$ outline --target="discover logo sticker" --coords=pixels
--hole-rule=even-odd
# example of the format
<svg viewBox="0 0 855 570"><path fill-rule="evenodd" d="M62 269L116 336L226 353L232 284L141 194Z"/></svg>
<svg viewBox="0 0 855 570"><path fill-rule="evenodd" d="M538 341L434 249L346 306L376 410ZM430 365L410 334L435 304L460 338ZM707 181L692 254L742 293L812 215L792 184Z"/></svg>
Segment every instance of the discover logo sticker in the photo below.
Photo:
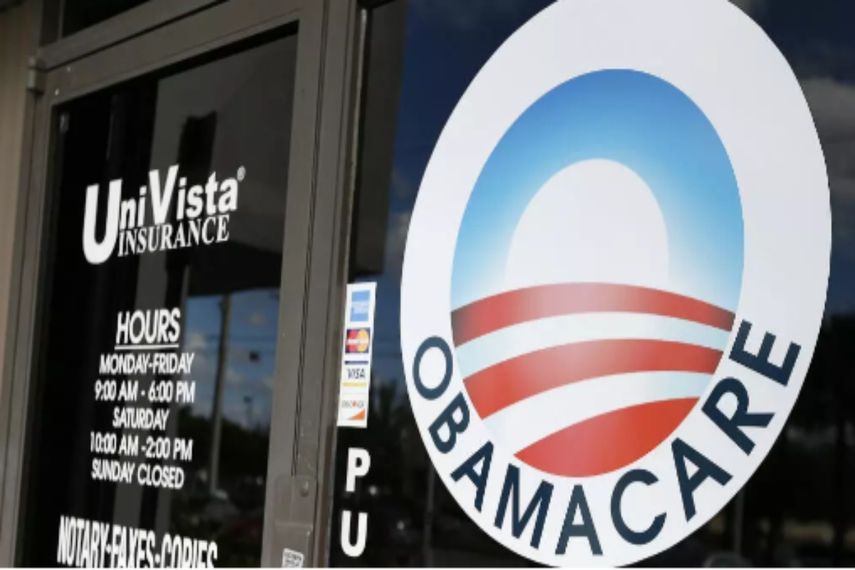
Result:
<svg viewBox="0 0 855 570"><path fill-rule="evenodd" d="M565 0L546 8L511 36L485 64L458 103L440 137L424 175L409 228L402 276L401 343L410 401L426 447L442 480L467 514L494 539L529 559L551 565L625 565L650 557L686 537L720 511L754 472L780 433L800 391L814 349L825 303L830 251L829 191L823 155L806 101L788 63L759 27L725 0Z"/></svg>

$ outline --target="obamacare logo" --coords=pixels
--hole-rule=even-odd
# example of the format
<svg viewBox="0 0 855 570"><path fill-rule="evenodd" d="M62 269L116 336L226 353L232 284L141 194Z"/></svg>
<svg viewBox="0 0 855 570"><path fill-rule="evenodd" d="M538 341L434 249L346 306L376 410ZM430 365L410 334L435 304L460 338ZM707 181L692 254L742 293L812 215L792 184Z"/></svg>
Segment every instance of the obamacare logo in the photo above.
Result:
<svg viewBox="0 0 855 570"><path fill-rule="evenodd" d="M552 5L524 25L492 56L463 95L439 139L424 176L409 229L402 278L401 337L410 403L437 473L464 510L487 533L512 550L535 561L556 565L613 565L634 563L674 545L715 515L744 484L771 448L796 400L810 362L823 313L830 251L829 196L823 156L807 105L793 73L778 50L751 20L722 0L569 0Z"/></svg>

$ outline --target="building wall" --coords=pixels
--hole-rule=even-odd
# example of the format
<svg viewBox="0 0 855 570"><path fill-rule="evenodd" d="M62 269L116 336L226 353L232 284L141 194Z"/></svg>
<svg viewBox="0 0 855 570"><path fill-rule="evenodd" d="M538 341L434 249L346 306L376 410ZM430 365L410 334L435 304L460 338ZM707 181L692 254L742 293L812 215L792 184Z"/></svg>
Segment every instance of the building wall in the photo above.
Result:
<svg viewBox="0 0 855 570"><path fill-rule="evenodd" d="M37 50L37 2L29 0L0 10L0 370L4 369L6 338L9 310L8 302L12 273L14 238L16 226L17 199L21 180L27 110L27 102L30 95L26 90L27 60Z"/></svg>

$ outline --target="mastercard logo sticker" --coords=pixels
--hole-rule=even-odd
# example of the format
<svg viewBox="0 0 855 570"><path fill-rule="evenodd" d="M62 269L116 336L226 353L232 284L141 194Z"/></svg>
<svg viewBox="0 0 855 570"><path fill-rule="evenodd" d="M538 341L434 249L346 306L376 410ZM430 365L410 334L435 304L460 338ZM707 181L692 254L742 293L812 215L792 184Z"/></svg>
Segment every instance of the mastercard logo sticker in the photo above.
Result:
<svg viewBox="0 0 855 570"><path fill-rule="evenodd" d="M799 83L778 50L750 18L723 0L568 0L551 5L515 32L478 73L445 126L423 177L408 233L402 276L401 341L411 407L434 466L456 501L482 529L511 550L544 564L593 566L632 564L676 544L720 511L753 473L780 434L805 378L823 314L831 240L828 186L821 147Z"/></svg>
<svg viewBox="0 0 855 570"><path fill-rule="evenodd" d="M370 333L368 329L362 328L356 329L348 329L346 339L345 350L347 354L365 354L369 352L370 346Z"/></svg>

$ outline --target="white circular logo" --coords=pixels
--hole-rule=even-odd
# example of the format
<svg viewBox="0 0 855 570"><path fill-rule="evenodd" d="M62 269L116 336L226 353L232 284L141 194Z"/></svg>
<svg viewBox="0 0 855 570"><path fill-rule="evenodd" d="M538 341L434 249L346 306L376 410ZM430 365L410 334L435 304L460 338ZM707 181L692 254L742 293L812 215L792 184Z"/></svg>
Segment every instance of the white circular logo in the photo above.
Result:
<svg viewBox="0 0 855 570"><path fill-rule="evenodd" d="M483 530L510 549L533 560L552 565L624 565L644 559L678 542L715 515L741 488L771 448L795 402L811 360L824 308L830 249L829 194L823 156L806 101L786 60L756 24L724 0L566 0L548 7L511 36L475 77L445 126L424 175L409 230L402 277L401 338L410 401L423 438L438 473L459 504Z"/></svg>

